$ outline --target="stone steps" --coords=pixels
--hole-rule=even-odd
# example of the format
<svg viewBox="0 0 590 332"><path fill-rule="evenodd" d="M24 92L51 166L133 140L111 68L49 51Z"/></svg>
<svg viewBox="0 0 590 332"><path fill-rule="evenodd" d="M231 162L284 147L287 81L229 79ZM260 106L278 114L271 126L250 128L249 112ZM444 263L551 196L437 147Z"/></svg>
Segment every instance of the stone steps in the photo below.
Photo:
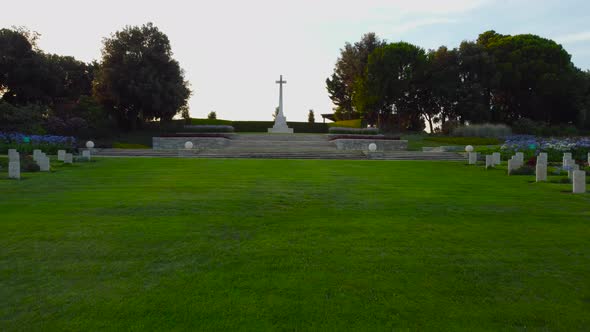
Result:
<svg viewBox="0 0 590 332"><path fill-rule="evenodd" d="M368 155L360 151L343 151L333 148L330 150L319 150L315 151L305 150L259 150L251 151L227 148L229 149L207 150L194 150L190 151L180 150L119 149L97 149L92 153L96 156L123 157L181 157L204 158L255 158L278 159L343 159L360 160L364 159L377 160L429 160L452 161L464 161L465 157L460 154L454 153L429 153L410 151L389 152L377 153Z"/></svg>

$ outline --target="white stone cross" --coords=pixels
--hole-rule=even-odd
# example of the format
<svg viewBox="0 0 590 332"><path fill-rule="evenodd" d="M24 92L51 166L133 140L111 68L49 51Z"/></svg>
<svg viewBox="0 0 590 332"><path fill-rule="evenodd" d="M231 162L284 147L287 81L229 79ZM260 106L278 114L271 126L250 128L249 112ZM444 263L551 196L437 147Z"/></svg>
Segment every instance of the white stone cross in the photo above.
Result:
<svg viewBox="0 0 590 332"><path fill-rule="evenodd" d="M274 133L293 133L293 129L288 127L284 114L283 109L283 84L286 84L287 82L283 80L282 74L279 81L275 82L280 85L279 105L279 109L278 113L275 118L275 122L273 128L269 128L267 132Z"/></svg>

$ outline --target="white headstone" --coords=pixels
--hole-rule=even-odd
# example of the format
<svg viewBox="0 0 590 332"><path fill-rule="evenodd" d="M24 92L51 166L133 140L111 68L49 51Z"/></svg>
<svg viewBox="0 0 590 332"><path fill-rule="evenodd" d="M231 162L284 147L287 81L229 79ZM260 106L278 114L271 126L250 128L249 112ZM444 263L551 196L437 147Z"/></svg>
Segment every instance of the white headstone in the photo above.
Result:
<svg viewBox="0 0 590 332"><path fill-rule="evenodd" d="M73 154L70 153L66 153L64 157L64 163L67 164L73 164Z"/></svg>
<svg viewBox="0 0 590 332"><path fill-rule="evenodd" d="M579 170L573 172L573 193L576 194L581 194L586 192L586 172L584 171L579 171Z"/></svg>
<svg viewBox="0 0 590 332"><path fill-rule="evenodd" d="M91 154L90 150L83 150L82 153L82 157L88 160L91 160Z"/></svg>
<svg viewBox="0 0 590 332"><path fill-rule="evenodd" d="M546 164L548 163L548 157L547 153L540 153L537 158L537 163L541 163Z"/></svg>
<svg viewBox="0 0 590 332"><path fill-rule="evenodd" d="M58 150L58 152L57 157L58 161L64 161L66 152L65 150Z"/></svg>
<svg viewBox="0 0 590 332"><path fill-rule="evenodd" d="M486 169L494 167L494 159L492 155L486 155Z"/></svg>
<svg viewBox="0 0 590 332"><path fill-rule="evenodd" d="M590 165L590 151L587 156L587 161Z"/></svg>
<svg viewBox="0 0 590 332"><path fill-rule="evenodd" d="M42 152L41 150L37 149L36 148L33 152L33 160L38 163L39 162L38 160Z"/></svg>
<svg viewBox="0 0 590 332"><path fill-rule="evenodd" d="M17 151L16 149L10 149L8 152L9 162L20 162L20 155Z"/></svg>
<svg viewBox="0 0 590 332"><path fill-rule="evenodd" d="M519 168L518 164L518 160L517 160L513 158L509 160L508 161L508 175L511 175L513 172L514 171Z"/></svg>
<svg viewBox="0 0 590 332"><path fill-rule="evenodd" d="M279 109L277 114L275 118L275 122L273 128L269 128L268 131L270 133L287 133L291 134L294 132L292 128L289 128L286 122L286 117L284 116L283 103L283 84L288 83L283 80L282 74L279 81L275 82L280 85L279 104Z"/></svg>
<svg viewBox="0 0 590 332"><path fill-rule="evenodd" d="M477 163L478 153L476 152L470 152L469 154L468 152L469 164L470 165L476 165Z"/></svg>
<svg viewBox="0 0 590 332"><path fill-rule="evenodd" d="M572 153L564 153L562 160L562 165L563 167L567 167L567 161L569 160L573 160L572 157Z"/></svg>
<svg viewBox="0 0 590 332"><path fill-rule="evenodd" d="M547 181L547 165L543 163L537 163L536 168L536 182L543 182Z"/></svg>
<svg viewBox="0 0 590 332"><path fill-rule="evenodd" d="M9 178L14 179L20 179L20 162L16 161L12 161L10 162L9 163Z"/></svg>
<svg viewBox="0 0 590 332"><path fill-rule="evenodd" d="M50 161L49 157L45 156L40 156L39 161L40 171L43 172L49 172L50 170Z"/></svg>
<svg viewBox="0 0 590 332"><path fill-rule="evenodd" d="M568 178L571 179L573 178L573 173L580 170L580 166L576 164L575 163L572 167L571 165L568 171Z"/></svg>
<svg viewBox="0 0 590 332"><path fill-rule="evenodd" d="M515 155L517 162L518 160L521 166L524 165L524 153L520 152L517 152Z"/></svg>
<svg viewBox="0 0 590 332"><path fill-rule="evenodd" d="M501 153L497 152L492 154L493 158L494 165L501 165Z"/></svg>

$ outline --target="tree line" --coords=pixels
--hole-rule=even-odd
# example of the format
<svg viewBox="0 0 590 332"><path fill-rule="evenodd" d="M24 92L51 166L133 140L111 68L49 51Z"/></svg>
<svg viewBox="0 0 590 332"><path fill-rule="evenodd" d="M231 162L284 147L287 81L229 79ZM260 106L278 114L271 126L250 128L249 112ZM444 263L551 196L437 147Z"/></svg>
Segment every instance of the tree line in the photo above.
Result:
<svg viewBox="0 0 590 332"><path fill-rule="evenodd" d="M346 43L336 63L333 74L326 81L328 93L336 106L335 113L338 119L364 118L369 124L376 124L383 129L400 130L423 130L426 122L432 132L440 128L469 123L504 123L512 125L524 121L529 121L550 125L571 124L579 128L590 129L590 72L581 70L572 63L570 54L554 41L529 34L512 36L499 34L494 31L488 31L479 35L476 41L465 41L457 48L452 49L442 46L435 50L427 50L405 42L388 43L372 33L365 34L360 41L353 44Z"/></svg>
<svg viewBox="0 0 590 332"><path fill-rule="evenodd" d="M179 63L173 58L169 38L153 24L149 23L142 26L128 26L104 39L100 62L85 63L72 57L46 53L39 49L37 42L40 35L23 28L0 29L0 129L12 131L27 131L33 133L45 131L56 134L79 134L84 131L109 130L113 128L134 129L151 120L169 121L177 114L187 109L187 102L191 92Z"/></svg>

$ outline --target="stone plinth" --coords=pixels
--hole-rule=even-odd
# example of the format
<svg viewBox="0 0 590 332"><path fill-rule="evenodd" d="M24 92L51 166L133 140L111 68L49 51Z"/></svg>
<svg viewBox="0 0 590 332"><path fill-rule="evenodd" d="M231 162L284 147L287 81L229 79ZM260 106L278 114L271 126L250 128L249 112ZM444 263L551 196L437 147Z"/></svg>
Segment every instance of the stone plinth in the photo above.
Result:
<svg viewBox="0 0 590 332"><path fill-rule="evenodd" d="M277 114L274 125L273 127L268 129L268 132L271 133L294 134L294 130L291 128L289 128L286 122L286 118L280 114Z"/></svg>

